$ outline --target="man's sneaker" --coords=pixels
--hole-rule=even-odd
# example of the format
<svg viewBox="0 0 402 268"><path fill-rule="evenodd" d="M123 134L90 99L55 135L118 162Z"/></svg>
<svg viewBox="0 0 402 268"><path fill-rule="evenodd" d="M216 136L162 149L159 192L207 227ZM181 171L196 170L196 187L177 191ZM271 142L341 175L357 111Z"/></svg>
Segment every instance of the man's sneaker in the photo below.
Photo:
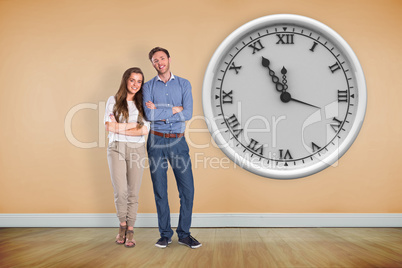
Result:
<svg viewBox="0 0 402 268"><path fill-rule="evenodd" d="M168 244L172 243L172 240L170 238L162 237L157 241L158 242L154 245L157 247L161 248L165 248L169 245Z"/></svg>
<svg viewBox="0 0 402 268"><path fill-rule="evenodd" d="M178 242L179 244L188 246L189 247L193 249L198 248L202 246L202 244L195 239L195 238L190 235L191 236L185 237L187 238L179 239Z"/></svg>

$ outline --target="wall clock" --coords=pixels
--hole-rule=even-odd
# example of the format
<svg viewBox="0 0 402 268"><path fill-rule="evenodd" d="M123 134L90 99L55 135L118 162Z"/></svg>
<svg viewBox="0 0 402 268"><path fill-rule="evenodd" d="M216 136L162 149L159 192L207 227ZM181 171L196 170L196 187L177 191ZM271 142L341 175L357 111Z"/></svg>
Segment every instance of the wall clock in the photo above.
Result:
<svg viewBox="0 0 402 268"><path fill-rule="evenodd" d="M267 16L248 22L233 32L222 42L213 55L206 70L203 85L203 110L208 128L214 140L221 150L235 163L248 171L265 177L277 179L293 179L311 175L337 163L338 159L348 150L358 135L364 119L367 102L366 84L362 68L355 54L343 38L327 26L313 19L297 15L280 14Z"/></svg>

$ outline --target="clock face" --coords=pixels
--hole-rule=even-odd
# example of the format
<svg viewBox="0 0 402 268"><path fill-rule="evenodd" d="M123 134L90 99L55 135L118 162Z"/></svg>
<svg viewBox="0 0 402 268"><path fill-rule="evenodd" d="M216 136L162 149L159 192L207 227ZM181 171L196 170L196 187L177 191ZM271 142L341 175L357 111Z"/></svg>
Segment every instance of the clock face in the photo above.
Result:
<svg viewBox="0 0 402 268"><path fill-rule="evenodd" d="M256 174L271 178L282 179L293 179L313 174L335 163L348 149L356 138L363 122L366 106L366 87L362 69L353 51L339 35L323 24L305 17L294 15L272 15L249 22L235 31L222 43L213 56L205 74L203 89L203 104L206 121L212 136L219 147L229 158L242 167Z"/></svg>

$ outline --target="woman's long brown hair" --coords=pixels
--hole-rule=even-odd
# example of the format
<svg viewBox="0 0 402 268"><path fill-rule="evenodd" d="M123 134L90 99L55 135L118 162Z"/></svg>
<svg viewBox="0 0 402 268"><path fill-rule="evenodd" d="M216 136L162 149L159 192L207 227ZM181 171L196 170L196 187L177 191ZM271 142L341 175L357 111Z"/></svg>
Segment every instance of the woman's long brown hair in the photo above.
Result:
<svg viewBox="0 0 402 268"><path fill-rule="evenodd" d="M142 92L144 81L144 75L141 69L137 67L133 67L126 70L123 75L119 89L114 97L116 102L113 109L113 114L117 122L121 123L122 122L128 122L129 116L128 106L127 101L127 91L128 93L127 85L127 81L132 73L137 73L142 75L142 80L141 87L139 91L135 93L134 98L134 103L138 109L139 113L137 121L137 128L141 128L144 124L144 120L143 97L143 92Z"/></svg>

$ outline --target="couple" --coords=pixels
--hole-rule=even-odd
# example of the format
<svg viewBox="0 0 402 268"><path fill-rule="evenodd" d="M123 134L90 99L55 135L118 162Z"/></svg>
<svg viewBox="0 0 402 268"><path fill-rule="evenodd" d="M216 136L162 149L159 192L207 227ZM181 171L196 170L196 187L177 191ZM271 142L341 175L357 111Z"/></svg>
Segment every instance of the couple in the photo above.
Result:
<svg viewBox="0 0 402 268"><path fill-rule="evenodd" d="M146 155L145 150L145 135L150 131L147 143L148 157L158 217L158 222L160 237L155 246L165 249L172 241L173 231L170 224L170 213L167 190L167 170L169 161L176 179L180 200L180 213L178 226L176 231L179 238L178 243L193 248L197 248L203 245L190 235L190 231L194 194L194 185L188 146L184 136L185 124L192 116L193 103L191 90L191 86L188 80L173 75L170 71L170 54L165 48L156 47L150 51L149 58L158 75L144 84L144 76L140 68L130 68L123 75L120 87L115 96L111 96L107 102L105 114L105 122L106 128L109 132L109 143L107 151L107 156L114 192L114 196L117 213L120 224L119 232L116 238L116 243L131 247L135 247L134 233L133 229L137 214L138 206L138 199Z"/></svg>

